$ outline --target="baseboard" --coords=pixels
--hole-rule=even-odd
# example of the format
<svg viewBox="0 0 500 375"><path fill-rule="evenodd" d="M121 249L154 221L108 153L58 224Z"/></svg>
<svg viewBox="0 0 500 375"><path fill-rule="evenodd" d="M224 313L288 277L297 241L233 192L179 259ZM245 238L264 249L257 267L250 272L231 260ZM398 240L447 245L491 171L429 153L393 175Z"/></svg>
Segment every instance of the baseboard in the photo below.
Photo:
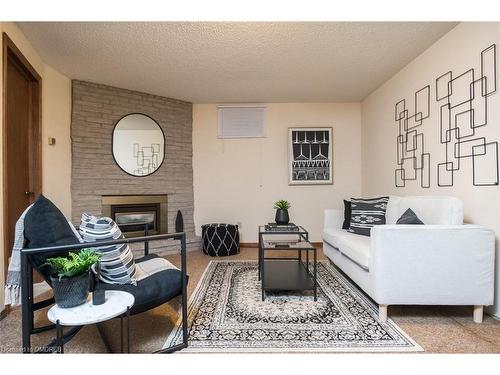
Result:
<svg viewBox="0 0 500 375"><path fill-rule="evenodd" d="M497 316L487 311L484 311L484 314L487 315L491 316L493 319L500 322L500 316Z"/></svg>
<svg viewBox="0 0 500 375"><path fill-rule="evenodd" d="M240 242L240 247L243 248L258 248L258 242ZM322 248L323 243L321 242L311 242L311 243L314 247L321 248Z"/></svg>
<svg viewBox="0 0 500 375"><path fill-rule="evenodd" d="M258 248L258 243L256 242L240 242L240 248Z"/></svg>

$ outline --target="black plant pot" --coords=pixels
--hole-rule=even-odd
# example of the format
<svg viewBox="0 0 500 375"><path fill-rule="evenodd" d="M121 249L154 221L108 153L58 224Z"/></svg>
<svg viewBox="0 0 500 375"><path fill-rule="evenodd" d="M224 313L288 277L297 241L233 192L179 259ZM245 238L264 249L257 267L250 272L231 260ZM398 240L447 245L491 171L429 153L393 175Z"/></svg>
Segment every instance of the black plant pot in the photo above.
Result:
<svg viewBox="0 0 500 375"><path fill-rule="evenodd" d="M286 225L289 223L289 219L288 210L284 209L277 209L276 211L275 220L276 224L281 225Z"/></svg>
<svg viewBox="0 0 500 375"><path fill-rule="evenodd" d="M51 276L52 288L53 286L55 302L60 308L68 308L80 305L86 302L89 292L89 272L75 277L58 279L58 277Z"/></svg>

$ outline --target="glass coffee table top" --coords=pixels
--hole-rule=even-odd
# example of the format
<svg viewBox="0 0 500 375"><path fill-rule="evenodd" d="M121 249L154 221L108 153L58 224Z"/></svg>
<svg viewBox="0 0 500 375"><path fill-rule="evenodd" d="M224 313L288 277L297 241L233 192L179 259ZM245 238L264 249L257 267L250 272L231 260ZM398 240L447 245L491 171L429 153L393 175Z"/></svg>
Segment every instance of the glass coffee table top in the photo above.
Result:
<svg viewBox="0 0 500 375"><path fill-rule="evenodd" d="M259 229L259 234L308 234L308 233L302 226L298 225L296 225L296 229L284 229L279 228L271 230L266 230L266 225L261 225L257 228Z"/></svg>

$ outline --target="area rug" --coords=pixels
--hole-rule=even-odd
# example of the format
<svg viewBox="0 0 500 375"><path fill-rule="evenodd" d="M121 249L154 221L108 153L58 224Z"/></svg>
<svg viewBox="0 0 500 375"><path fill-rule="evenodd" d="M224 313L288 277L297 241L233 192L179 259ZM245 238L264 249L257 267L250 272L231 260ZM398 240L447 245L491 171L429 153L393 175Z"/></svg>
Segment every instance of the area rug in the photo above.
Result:
<svg viewBox="0 0 500 375"><path fill-rule="evenodd" d="M378 321L378 307L334 267L326 261L318 262L318 299L315 303L311 292L290 292L267 294L265 301L261 301L261 288L258 280L257 261L211 261L190 300L189 307L189 347L182 352L334 352L414 352L424 350L406 334L390 319L385 324ZM182 335L180 319L165 343L164 347L180 343Z"/></svg>

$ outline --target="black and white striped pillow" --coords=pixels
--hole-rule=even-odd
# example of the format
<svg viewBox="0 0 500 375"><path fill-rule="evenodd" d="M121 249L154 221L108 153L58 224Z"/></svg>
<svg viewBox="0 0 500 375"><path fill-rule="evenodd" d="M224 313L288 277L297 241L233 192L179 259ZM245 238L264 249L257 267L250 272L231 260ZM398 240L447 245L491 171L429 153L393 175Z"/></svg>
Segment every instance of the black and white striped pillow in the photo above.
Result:
<svg viewBox="0 0 500 375"><path fill-rule="evenodd" d="M370 236L370 230L375 225L382 225L386 223L385 214L389 197L378 197L380 198L362 199L351 199L351 216L350 225L348 231L357 234L368 236Z"/></svg>
<svg viewBox="0 0 500 375"><path fill-rule="evenodd" d="M135 276L136 270L133 254L128 244L122 244L103 247L93 248L102 254L100 262L100 280L106 283L117 284L136 284ZM124 237L119 227L111 218L105 217L100 218L84 213L83 212L79 230L84 242L93 242L99 240L116 240Z"/></svg>

